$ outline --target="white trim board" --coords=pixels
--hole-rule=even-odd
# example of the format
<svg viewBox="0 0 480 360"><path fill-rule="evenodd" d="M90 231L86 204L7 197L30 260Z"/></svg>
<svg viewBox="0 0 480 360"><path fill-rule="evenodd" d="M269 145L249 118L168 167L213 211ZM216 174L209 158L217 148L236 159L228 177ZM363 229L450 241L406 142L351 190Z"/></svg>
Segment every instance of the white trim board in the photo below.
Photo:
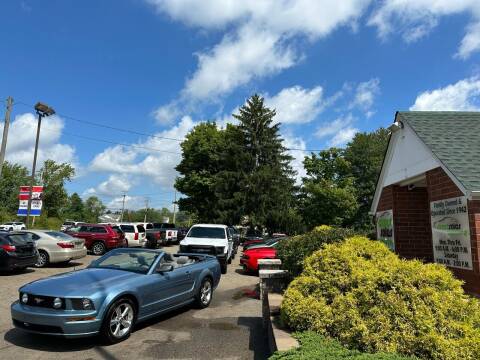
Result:
<svg viewBox="0 0 480 360"><path fill-rule="evenodd" d="M428 171L436 168L441 167L464 194L468 196L465 188L443 163L437 157L426 144L422 141L411 127L406 122L402 126L392 133L375 192L370 212L372 214L376 213L381 194L383 188L393 184L405 183L410 179L414 179L425 174Z"/></svg>

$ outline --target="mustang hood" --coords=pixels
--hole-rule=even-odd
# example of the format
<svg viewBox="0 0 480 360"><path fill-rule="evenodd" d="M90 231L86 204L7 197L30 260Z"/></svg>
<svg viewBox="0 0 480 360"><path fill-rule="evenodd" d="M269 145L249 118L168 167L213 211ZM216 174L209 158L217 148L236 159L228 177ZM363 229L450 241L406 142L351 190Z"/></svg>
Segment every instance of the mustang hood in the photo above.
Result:
<svg viewBox="0 0 480 360"><path fill-rule="evenodd" d="M20 291L38 295L63 297L74 296L90 296L98 292L107 291L113 287L144 275L120 270L92 268L61 274L32 282L22 287Z"/></svg>

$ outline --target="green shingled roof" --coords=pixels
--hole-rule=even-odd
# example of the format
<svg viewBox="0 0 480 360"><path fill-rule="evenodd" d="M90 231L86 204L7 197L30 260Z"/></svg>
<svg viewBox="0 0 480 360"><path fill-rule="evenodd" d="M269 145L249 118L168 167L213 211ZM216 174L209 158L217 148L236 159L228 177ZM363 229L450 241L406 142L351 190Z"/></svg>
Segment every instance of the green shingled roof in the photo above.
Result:
<svg viewBox="0 0 480 360"><path fill-rule="evenodd" d="M480 112L459 112L449 111L445 112L425 111L410 111L406 112L398 112L395 120L407 123L413 129L420 138L432 151L438 158L464 186L469 191L480 191Z"/></svg>

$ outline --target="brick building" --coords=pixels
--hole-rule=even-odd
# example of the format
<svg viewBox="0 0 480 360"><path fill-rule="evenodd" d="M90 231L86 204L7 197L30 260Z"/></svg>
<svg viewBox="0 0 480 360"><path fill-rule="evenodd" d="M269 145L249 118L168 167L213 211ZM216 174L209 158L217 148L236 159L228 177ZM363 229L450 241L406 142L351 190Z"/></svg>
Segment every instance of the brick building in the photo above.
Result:
<svg viewBox="0 0 480 360"><path fill-rule="evenodd" d="M443 263L451 269L457 277L465 281L465 289L480 295L480 112L397 112L394 123L390 128L391 134L371 209L371 213L376 217L378 238L386 242L398 255L407 258L418 258L425 261Z"/></svg>

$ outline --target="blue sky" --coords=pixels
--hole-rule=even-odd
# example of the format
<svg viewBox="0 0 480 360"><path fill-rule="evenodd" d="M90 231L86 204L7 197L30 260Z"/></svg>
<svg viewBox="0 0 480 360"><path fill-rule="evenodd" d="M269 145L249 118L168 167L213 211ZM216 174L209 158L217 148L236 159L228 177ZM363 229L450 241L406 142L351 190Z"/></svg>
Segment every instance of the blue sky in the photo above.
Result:
<svg viewBox="0 0 480 360"><path fill-rule="evenodd" d="M179 161L179 141L164 138L181 139L197 122L214 119L221 125L232 119L230 115L254 92L264 95L268 105L276 108L287 147L315 150L343 145L358 131L368 131L390 124L396 110L475 110L479 109L480 2L473 0L385 0L335 0L179 0L55 1L25 0L0 3L2 46L0 61L0 98L14 97L13 120L6 159L31 167L35 122L30 105L40 100L54 107L59 115L44 121L40 146L40 161L47 158L74 163L78 175L68 188L85 196L96 194L112 208L119 208L122 191L127 191L127 207L142 207L147 196L154 207L171 206L173 195L174 167ZM92 122L153 135L157 137L115 131L86 124ZM292 151L294 166L301 176L301 161L306 152ZM120 146L113 143L130 144L134 146Z"/></svg>

